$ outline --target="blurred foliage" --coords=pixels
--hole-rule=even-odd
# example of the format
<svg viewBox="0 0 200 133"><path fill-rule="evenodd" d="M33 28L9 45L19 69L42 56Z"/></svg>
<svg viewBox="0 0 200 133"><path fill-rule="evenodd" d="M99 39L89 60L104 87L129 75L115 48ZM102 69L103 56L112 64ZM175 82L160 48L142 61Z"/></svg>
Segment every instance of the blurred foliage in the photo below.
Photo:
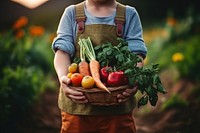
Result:
<svg viewBox="0 0 200 133"><path fill-rule="evenodd" d="M192 98L194 98L196 99L192 102L197 103L198 106L200 103L200 87L198 86L193 89L191 95L192 93Z"/></svg>
<svg viewBox="0 0 200 133"><path fill-rule="evenodd" d="M162 80L167 88L165 88L167 92L171 92L175 90L170 89L179 81L184 80L192 82L195 86L199 84L200 78L200 71L199 67L200 63L200 47L198 46L200 41L200 14L194 14L191 8L186 12L185 17L177 18L172 14L174 13L170 11L164 22L160 21L159 23L155 23L153 26L149 26L144 29L144 39L147 45L148 51L147 56L145 60L145 65L149 66L150 64L158 63L160 67L160 73L162 76L161 80ZM174 94L161 101L161 109L166 110L174 108L178 108L187 107L194 101L199 101L200 97L199 95L197 95L191 99L186 99L178 94ZM191 95L193 94L188 94Z"/></svg>
<svg viewBox="0 0 200 133"><path fill-rule="evenodd" d="M174 18L172 13L169 14L166 19L166 22L159 24L155 27L153 27L150 29L145 29L144 36L148 49L149 52L145 61L146 65L151 65L148 63L153 63L155 62L160 64L161 71L164 69L176 68L179 73L179 79L184 78L197 82L200 81L200 69L199 71L198 67L200 64L200 57L199 50L200 52L200 47L198 47L198 43L200 42L200 28L199 26L200 16L194 16L191 9L190 9L184 18L180 18L178 19Z"/></svg>
<svg viewBox="0 0 200 133"><path fill-rule="evenodd" d="M200 71L199 67L200 63L200 57L199 50L200 52L200 47L198 46L200 41L200 35L195 35L190 38L184 39L183 41L176 43L177 47L173 47L173 48L176 53L175 53L171 56L174 63L173 64L177 67L178 71L179 69L180 77L190 79L188 80L196 81L196 82L200 81ZM178 52L180 53L177 53Z"/></svg>
<svg viewBox="0 0 200 133"><path fill-rule="evenodd" d="M46 31L42 26L29 26L27 17L20 17L14 24L12 28L7 30L0 33L0 87L0 98L1 102L0 107L0 120L1 118L0 126L5 125L3 126L10 125L11 127L10 123L15 123L14 121L18 118L24 113L28 111L31 106L39 97L46 89L51 89L56 88L56 80L53 79L54 75L53 64L53 53L51 49L51 43L54 36Z"/></svg>
<svg viewBox="0 0 200 133"><path fill-rule="evenodd" d="M168 99L162 104L161 109L164 110L168 110L174 108L180 108L187 107L189 103L187 102L189 101L187 101L181 97L177 94L173 94L172 97L171 95L169 99Z"/></svg>

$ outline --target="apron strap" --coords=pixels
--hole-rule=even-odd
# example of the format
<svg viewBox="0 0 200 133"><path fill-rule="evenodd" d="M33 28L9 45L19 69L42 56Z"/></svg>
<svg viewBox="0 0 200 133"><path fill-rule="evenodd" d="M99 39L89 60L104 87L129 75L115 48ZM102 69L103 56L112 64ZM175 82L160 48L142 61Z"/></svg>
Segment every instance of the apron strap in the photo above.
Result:
<svg viewBox="0 0 200 133"><path fill-rule="evenodd" d="M123 26L125 22L125 17L126 7L123 5L119 3L117 3L117 11L115 19L116 26L117 26L116 34L120 37L123 35ZM78 33L83 33L85 28L85 24L86 18L84 10L84 2L82 2L76 5L75 6L76 21L78 25Z"/></svg>
<svg viewBox="0 0 200 133"><path fill-rule="evenodd" d="M84 2L82 2L76 5L75 6L76 21L78 25L78 33L83 33L85 28L85 24L86 18L84 10Z"/></svg>
<svg viewBox="0 0 200 133"><path fill-rule="evenodd" d="M126 11L126 7L123 5L119 3L117 3L117 14L116 12L115 22L117 27L117 31L116 32L119 37L121 37L123 34L123 26L125 22Z"/></svg>

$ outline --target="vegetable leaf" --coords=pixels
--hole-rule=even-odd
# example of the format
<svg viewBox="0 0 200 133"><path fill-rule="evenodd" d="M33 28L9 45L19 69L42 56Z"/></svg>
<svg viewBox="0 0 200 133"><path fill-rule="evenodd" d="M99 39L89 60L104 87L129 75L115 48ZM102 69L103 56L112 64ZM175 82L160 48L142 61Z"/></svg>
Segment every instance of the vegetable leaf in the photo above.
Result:
<svg viewBox="0 0 200 133"><path fill-rule="evenodd" d="M142 97L138 102L138 108L141 106L146 105L148 102L148 96L146 95Z"/></svg>

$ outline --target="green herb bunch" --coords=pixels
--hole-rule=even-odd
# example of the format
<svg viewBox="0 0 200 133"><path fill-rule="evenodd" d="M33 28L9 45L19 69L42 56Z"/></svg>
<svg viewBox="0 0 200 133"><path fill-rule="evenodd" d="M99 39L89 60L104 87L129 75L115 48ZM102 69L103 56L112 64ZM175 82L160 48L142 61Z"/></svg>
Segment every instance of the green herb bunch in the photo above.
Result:
<svg viewBox="0 0 200 133"><path fill-rule="evenodd" d="M155 106L158 100L158 93L160 93L165 94L166 92L163 87L162 83L158 74L159 66L159 64L155 64L150 67L152 68L146 68L142 67L142 68L137 67L137 64L142 61L137 55L130 51L128 47L128 43L124 40L120 38L118 39L119 43L118 44L114 46L110 43L99 45L94 48L96 53L96 57L99 62L100 62L101 66L102 67L106 66L110 66L114 68L115 71L120 71L118 70L124 71L125 75L128 77L129 83L130 86L134 86L136 85L138 86L138 90L142 93L142 97L139 99L138 103L138 107L148 104L148 100L152 106Z"/></svg>

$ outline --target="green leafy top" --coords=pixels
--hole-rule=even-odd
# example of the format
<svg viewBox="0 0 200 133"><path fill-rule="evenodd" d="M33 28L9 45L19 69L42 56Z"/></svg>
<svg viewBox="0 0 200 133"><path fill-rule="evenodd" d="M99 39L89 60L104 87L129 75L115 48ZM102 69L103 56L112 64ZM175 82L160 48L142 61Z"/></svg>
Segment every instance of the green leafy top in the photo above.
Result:
<svg viewBox="0 0 200 133"><path fill-rule="evenodd" d="M119 44L115 46L112 45L112 43L108 43L101 45L99 45L94 48L97 56L97 60L100 62L101 66L107 66L105 65L111 66L116 68L116 70L120 70L125 69L124 67L131 62L133 64L137 65L137 62L139 62L142 60L139 58L137 58L137 55L132 53L128 48L128 43L123 40L124 39L118 38ZM125 62L127 64L124 64ZM123 63L124 65L122 66Z"/></svg>
<svg viewBox="0 0 200 133"><path fill-rule="evenodd" d="M158 98L157 92L158 93L160 93L165 94L166 92L164 89L159 76L158 73L159 68L157 67L160 65L156 64L152 65L151 68L141 68L137 67L137 63L142 61L139 57L128 49L128 43L124 40L120 38L118 39L119 43L118 45L114 46L110 43L99 45L94 48L96 53L96 57L97 59L100 63L102 67L105 66L109 66L113 67L116 71L120 70L124 71L126 76L128 77L130 87L131 86L138 85L138 90L143 94L141 98L139 99L138 103L138 107L142 106L147 104L149 99L151 105L154 106L156 105Z"/></svg>

